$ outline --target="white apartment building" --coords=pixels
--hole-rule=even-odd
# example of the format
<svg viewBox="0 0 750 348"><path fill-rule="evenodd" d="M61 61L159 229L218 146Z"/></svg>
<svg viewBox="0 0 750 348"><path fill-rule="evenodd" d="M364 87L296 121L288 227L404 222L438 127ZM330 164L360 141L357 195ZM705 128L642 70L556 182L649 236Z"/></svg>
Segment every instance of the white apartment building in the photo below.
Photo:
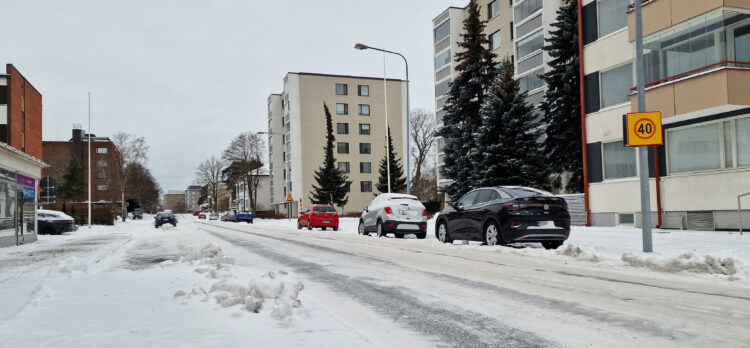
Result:
<svg viewBox="0 0 750 348"><path fill-rule="evenodd" d="M295 216L299 207L309 206L315 171L323 164L326 141L326 125L323 104L326 103L332 115L335 143L334 153L339 169L347 173L351 183L348 202L344 207L344 213L360 212L377 194L378 167L386 152L386 112L395 150L405 169L406 153L406 81L380 78L309 73L289 73L285 76L282 94L271 94L268 98L268 131L270 183L269 190L271 204L278 213L287 214L285 200L290 194L296 204L291 205Z"/></svg>

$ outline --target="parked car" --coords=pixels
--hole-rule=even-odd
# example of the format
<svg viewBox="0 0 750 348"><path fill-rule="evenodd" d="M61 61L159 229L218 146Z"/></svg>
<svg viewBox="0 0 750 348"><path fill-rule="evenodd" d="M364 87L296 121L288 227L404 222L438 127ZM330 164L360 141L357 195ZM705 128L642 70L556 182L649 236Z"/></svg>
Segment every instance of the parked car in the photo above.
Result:
<svg viewBox="0 0 750 348"><path fill-rule="evenodd" d="M358 230L359 234L366 235L373 232L377 234L378 237L382 237L389 233L393 233L396 238L402 238L407 234L415 234L418 239L424 239L426 236L427 222L427 213L425 207L416 196L392 193L385 193L377 196L368 207L365 207L360 219Z"/></svg>
<svg viewBox="0 0 750 348"><path fill-rule="evenodd" d="M177 221L176 217L173 213L172 211L166 210L168 211L163 211L156 214L155 219L155 227L158 228L163 225L166 224L171 224L176 227L177 223Z"/></svg>
<svg viewBox="0 0 750 348"><path fill-rule="evenodd" d="M75 231L74 218L60 211L37 209L36 213L37 219L38 234L56 234L58 235L67 232Z"/></svg>
<svg viewBox="0 0 750 348"><path fill-rule="evenodd" d="M133 211L133 219L143 219L143 210L140 208L135 208Z"/></svg>
<svg viewBox="0 0 750 348"><path fill-rule="evenodd" d="M501 245L514 242L539 242L547 249L554 249L562 245L569 236L570 230L570 217L566 201L545 191L533 188L516 186L500 186L479 188L469 192L458 200L448 205L439 215L436 221L436 238L442 242L450 243L454 240L463 240L480 241L487 245Z"/></svg>
<svg viewBox="0 0 750 348"><path fill-rule="evenodd" d="M217 213L210 213L209 216L209 220L218 220L219 218L219 214Z"/></svg>
<svg viewBox="0 0 750 348"><path fill-rule="evenodd" d="M222 215L221 216L220 220L222 221L233 222L237 222L236 214L234 212L230 211Z"/></svg>
<svg viewBox="0 0 750 348"><path fill-rule="evenodd" d="M236 213L236 218L238 222L242 222L253 223L254 218L254 214L252 210L244 210Z"/></svg>
<svg viewBox="0 0 750 348"><path fill-rule="evenodd" d="M192 214L193 216L197 216L202 212L195 210L197 211L193 211Z"/></svg>
<svg viewBox="0 0 750 348"><path fill-rule="evenodd" d="M338 214L333 206L329 205L312 205L301 212L298 218L298 223L297 228L300 229L305 225L309 231L314 227L321 228L325 230L330 227L335 231L337 231L339 226L339 219Z"/></svg>
<svg viewBox="0 0 750 348"><path fill-rule="evenodd" d="M198 215L198 219L206 219L207 217L207 213L205 212L200 212Z"/></svg>

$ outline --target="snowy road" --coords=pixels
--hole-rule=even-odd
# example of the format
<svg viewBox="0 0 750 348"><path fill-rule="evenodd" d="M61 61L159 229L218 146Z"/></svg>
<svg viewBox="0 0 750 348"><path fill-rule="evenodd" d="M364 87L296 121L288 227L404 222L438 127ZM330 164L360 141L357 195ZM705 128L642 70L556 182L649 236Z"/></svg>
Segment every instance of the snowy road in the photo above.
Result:
<svg viewBox="0 0 750 348"><path fill-rule="evenodd" d="M355 234L356 220L343 220L341 231L297 230L293 221L258 221L251 225L196 220L185 215L176 228L154 229L150 219L85 230L63 236L42 236L37 243L0 250L0 345L11 347L134 347L196 347L297 346L368 347L372 346L551 347L609 346L618 347L750 346L750 282L740 265L721 261L718 271L738 271L732 275L658 271L659 267L640 267L595 253L570 256L537 248L489 247L474 245L444 245L431 238L424 240L366 237ZM577 241L602 246L599 250L621 250L607 243L623 237L612 230L610 238L600 233ZM698 244L701 234L690 234L694 245L736 244L738 235L716 235ZM298 289L285 301L279 301L298 278L304 286L297 305L285 307L285 303L295 304ZM746 258L745 246L717 253ZM259 291L276 291L261 305L256 303ZM659 239L684 237L662 234ZM260 308L258 314L246 308Z"/></svg>

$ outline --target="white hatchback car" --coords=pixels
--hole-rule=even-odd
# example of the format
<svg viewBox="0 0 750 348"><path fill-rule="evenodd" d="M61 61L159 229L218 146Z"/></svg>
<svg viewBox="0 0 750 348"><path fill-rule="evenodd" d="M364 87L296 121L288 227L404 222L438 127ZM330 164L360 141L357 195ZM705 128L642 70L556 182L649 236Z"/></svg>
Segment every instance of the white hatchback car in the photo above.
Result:
<svg viewBox="0 0 750 348"><path fill-rule="evenodd" d="M402 238L407 234L415 234L418 239L423 239L426 237L427 219L426 209L416 196L392 193L385 193L379 195L371 202L369 206L364 208L359 224L358 231L360 235L367 235L374 232L380 237L392 232L396 238Z"/></svg>

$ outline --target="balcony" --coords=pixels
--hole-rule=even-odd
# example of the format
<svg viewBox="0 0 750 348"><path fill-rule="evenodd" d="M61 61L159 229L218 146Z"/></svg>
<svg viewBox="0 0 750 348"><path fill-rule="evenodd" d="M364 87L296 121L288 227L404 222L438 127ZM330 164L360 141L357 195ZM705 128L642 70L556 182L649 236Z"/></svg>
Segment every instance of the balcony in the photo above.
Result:
<svg viewBox="0 0 750 348"><path fill-rule="evenodd" d="M746 0L643 0L642 14L643 18L643 35L647 36L655 33L722 7L732 7L742 9L750 9L750 3ZM628 19L629 37L630 41L635 41L635 15L630 5L628 15Z"/></svg>

